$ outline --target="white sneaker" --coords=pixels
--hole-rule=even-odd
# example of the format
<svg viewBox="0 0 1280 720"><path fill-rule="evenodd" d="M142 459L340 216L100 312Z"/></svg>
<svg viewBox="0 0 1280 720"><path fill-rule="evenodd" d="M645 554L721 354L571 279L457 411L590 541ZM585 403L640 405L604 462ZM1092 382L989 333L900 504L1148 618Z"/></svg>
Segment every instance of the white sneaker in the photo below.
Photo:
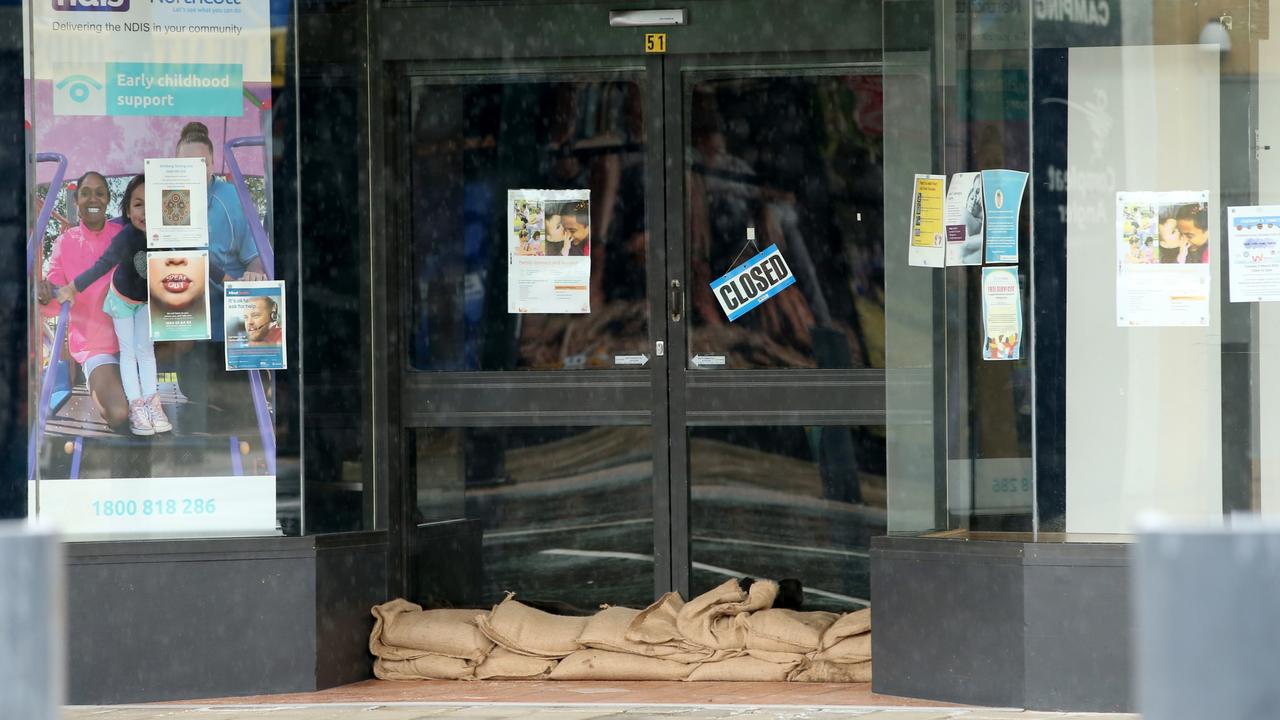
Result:
<svg viewBox="0 0 1280 720"><path fill-rule="evenodd" d="M156 433L168 432L172 430L172 426L165 413L158 392L146 399L146 406L148 411L150 423Z"/></svg>
<svg viewBox="0 0 1280 720"><path fill-rule="evenodd" d="M152 423L150 413L147 404L143 399L139 398L131 403L129 416L132 434L143 436L150 436L155 434L155 429Z"/></svg>

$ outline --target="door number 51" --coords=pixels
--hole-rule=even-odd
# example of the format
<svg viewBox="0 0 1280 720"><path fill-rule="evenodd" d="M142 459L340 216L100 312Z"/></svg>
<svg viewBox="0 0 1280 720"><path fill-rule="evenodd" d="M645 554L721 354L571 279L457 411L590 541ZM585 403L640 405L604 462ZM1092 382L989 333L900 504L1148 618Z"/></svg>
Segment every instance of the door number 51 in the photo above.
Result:
<svg viewBox="0 0 1280 720"><path fill-rule="evenodd" d="M666 53L667 37L666 33L649 33L645 35L645 49L646 53Z"/></svg>

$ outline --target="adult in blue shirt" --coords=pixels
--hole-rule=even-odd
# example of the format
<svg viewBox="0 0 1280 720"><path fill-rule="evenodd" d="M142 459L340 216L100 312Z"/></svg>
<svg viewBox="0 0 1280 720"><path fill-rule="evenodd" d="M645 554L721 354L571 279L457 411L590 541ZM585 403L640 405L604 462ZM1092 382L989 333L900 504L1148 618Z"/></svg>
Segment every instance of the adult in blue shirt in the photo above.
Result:
<svg viewBox="0 0 1280 720"><path fill-rule="evenodd" d="M225 277L214 280L268 280L267 276L236 191L232 184L214 176L213 145L207 126L200 122L189 122L184 127L176 146L176 156L180 158L204 158L209 175L208 198L209 251L212 258L224 271Z"/></svg>
<svg viewBox="0 0 1280 720"><path fill-rule="evenodd" d="M209 174L208 197L209 250L211 264L222 268L222 277L210 277L209 290L211 339L177 355L179 387L189 400L182 427L191 432L203 432L208 429L206 412L210 399L214 397L233 423L242 422L246 413L251 412L248 383L225 370L222 341L225 337L223 310L223 282L227 280L251 281L268 279L235 188L231 183L214 176L213 145L207 126L200 122L189 122L184 127L176 144L176 156L182 158L203 157Z"/></svg>

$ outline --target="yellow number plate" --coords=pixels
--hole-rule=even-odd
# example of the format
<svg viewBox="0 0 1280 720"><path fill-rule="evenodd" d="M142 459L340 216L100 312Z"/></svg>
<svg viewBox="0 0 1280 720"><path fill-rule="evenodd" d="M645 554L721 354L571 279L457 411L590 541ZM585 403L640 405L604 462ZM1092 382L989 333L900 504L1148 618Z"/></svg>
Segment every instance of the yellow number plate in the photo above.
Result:
<svg viewBox="0 0 1280 720"><path fill-rule="evenodd" d="M667 35L664 33L650 33L645 35L645 49L646 53L666 53L666 43Z"/></svg>

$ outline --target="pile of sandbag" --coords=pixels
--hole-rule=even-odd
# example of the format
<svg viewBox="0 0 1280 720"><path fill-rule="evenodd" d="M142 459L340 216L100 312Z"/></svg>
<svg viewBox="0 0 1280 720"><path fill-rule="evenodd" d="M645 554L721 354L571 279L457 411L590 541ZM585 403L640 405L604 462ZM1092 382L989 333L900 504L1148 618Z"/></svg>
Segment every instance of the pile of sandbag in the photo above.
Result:
<svg viewBox="0 0 1280 720"><path fill-rule="evenodd" d="M736 580L732 580L685 603L677 593L668 593L644 610L609 606L590 617L556 616L528 606L509 595L490 611L446 609L426 610L401 598L372 608L375 624L370 640L375 676L384 679L487 679L868 682L871 678L870 608L839 616L828 612L804 612L772 607L779 588L773 581L755 581L744 591Z"/></svg>

